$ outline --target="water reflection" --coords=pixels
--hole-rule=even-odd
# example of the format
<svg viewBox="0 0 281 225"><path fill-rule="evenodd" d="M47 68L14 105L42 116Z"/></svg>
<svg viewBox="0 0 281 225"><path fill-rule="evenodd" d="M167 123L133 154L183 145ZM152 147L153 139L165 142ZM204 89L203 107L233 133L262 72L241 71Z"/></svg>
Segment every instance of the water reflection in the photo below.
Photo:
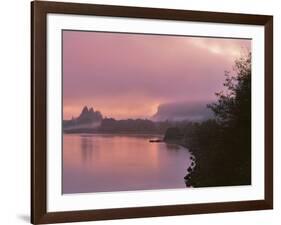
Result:
<svg viewBox="0 0 281 225"><path fill-rule="evenodd" d="M83 162L90 161L91 161L93 148L93 143L92 139L86 136L81 136L81 153Z"/></svg>
<svg viewBox="0 0 281 225"><path fill-rule="evenodd" d="M180 146L174 144L158 143L150 143L149 140L156 137L151 136L101 135L102 134L82 135L66 134L63 139L64 152L63 157L63 193L103 192L108 191L145 190L155 189L180 188L186 187L184 180L187 168L192 164L190 151Z"/></svg>
<svg viewBox="0 0 281 225"><path fill-rule="evenodd" d="M181 147L179 145L175 144L165 143L167 148L167 149L172 150L179 150Z"/></svg>

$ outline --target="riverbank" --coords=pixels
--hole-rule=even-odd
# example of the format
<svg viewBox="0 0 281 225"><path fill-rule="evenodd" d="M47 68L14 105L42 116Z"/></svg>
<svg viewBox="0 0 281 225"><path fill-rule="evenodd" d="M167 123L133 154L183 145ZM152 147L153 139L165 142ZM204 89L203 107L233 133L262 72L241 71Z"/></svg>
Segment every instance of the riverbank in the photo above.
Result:
<svg viewBox="0 0 281 225"><path fill-rule="evenodd" d="M185 179L187 186L198 187L232 186L239 185L251 185L251 179L250 141L241 143L239 139L234 139L232 136L220 129L219 125L212 121L207 121L200 124L194 124L189 127L184 129L174 128L167 132L164 138L165 142L176 144L188 149L194 157L195 164L193 168L187 168L186 176L182 179Z"/></svg>

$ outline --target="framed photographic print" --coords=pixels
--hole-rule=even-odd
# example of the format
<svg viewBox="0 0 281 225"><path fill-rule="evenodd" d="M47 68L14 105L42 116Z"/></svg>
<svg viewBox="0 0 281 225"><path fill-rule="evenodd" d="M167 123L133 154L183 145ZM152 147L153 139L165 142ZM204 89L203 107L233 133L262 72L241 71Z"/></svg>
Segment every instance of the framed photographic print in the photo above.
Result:
<svg viewBox="0 0 281 225"><path fill-rule="evenodd" d="M269 209L273 208L273 16L145 8L36 1L31 3L32 11L32 48L31 95L32 99L31 200L31 222L35 224L144 217Z"/></svg>

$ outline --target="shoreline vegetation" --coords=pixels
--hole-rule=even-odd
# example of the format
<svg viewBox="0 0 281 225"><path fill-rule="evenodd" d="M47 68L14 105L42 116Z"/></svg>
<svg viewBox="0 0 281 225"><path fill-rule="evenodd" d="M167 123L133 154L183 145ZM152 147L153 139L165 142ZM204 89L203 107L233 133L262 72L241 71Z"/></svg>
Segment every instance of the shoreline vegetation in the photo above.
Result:
<svg viewBox="0 0 281 225"><path fill-rule="evenodd" d="M119 134L162 135L164 139L151 139L150 142L164 142L170 144L176 144L188 149L192 155L192 164L188 169L184 178L186 186L201 187L247 185L251 185L251 54L249 51L246 55L242 56L235 61L232 73L229 71L225 71L225 81L223 84L226 90L216 93L217 101L205 106L213 112L214 117L200 121L153 121L145 119L140 119L116 120L112 118L102 118L101 112L85 107L78 118L63 122L63 133L88 133L111 134ZM90 126L84 126L84 124L90 124Z"/></svg>
<svg viewBox="0 0 281 225"><path fill-rule="evenodd" d="M189 149L196 159L196 166L194 168L188 168L188 173L186 177L187 186L200 187L225 186L246 185L251 185L251 53L241 57L236 60L233 69L236 75L232 75L229 71L225 72L225 80L224 85L227 91L215 93L218 99L214 104L206 105L215 113L215 118L204 121L200 123L191 123L186 126L169 128L166 133L164 140L167 142L177 143Z"/></svg>
<svg viewBox="0 0 281 225"><path fill-rule="evenodd" d="M164 138L164 142L179 145L189 150L193 157L191 158L194 162L191 166L187 168L187 173L184 178L187 187L205 187L224 186L247 185L251 185L251 174L250 151L250 143L244 145L234 140L230 136L224 140L225 136L224 131L219 129L219 126L215 120L209 120L201 123L191 123L187 126L183 128L175 127L169 129L168 135L166 134ZM169 135L170 131L183 135L175 137Z"/></svg>

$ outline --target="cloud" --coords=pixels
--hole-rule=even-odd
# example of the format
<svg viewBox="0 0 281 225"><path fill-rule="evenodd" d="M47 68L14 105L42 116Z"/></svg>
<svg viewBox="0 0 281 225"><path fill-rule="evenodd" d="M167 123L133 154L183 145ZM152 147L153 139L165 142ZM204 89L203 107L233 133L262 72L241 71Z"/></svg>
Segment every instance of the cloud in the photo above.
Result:
<svg viewBox="0 0 281 225"><path fill-rule="evenodd" d="M214 92L220 90L224 79L224 71L232 68L233 61L243 47L250 48L250 40L245 40L170 36L158 35L125 34L92 32L84 32L64 31L63 38L63 79L64 114L65 118L77 114L84 105L91 105L106 115L119 118L132 117L150 117L160 104L167 102L197 100L207 100L214 99Z"/></svg>
<svg viewBox="0 0 281 225"><path fill-rule="evenodd" d="M188 41L199 47L207 50L214 54L217 54L225 56L232 60L240 56L242 51L246 51L251 49L251 42L243 39L237 39L207 38L196 38L188 40Z"/></svg>

